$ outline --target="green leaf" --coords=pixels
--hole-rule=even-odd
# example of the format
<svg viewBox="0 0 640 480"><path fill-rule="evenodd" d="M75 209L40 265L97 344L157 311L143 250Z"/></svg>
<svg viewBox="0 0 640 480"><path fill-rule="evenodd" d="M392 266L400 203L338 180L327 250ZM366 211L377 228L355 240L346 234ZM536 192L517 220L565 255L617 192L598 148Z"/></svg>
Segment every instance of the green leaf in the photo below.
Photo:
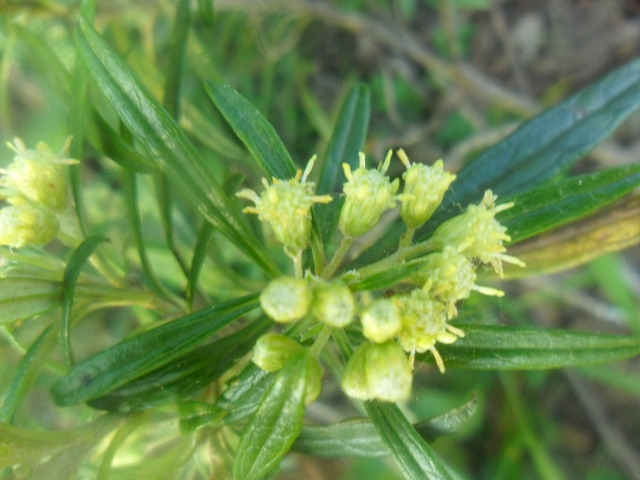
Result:
<svg viewBox="0 0 640 480"><path fill-rule="evenodd" d="M272 276L278 276L279 270L244 222L241 214L223 191L216 179L211 176L203 160L176 123L112 49L86 21L81 19L76 30L76 42L83 59L92 75L123 121L143 147L152 155L152 159L198 208L217 229L267 273Z"/></svg>
<svg viewBox="0 0 640 480"><path fill-rule="evenodd" d="M120 422L119 418L112 416L105 416L79 427L68 430L50 431L33 430L21 427L12 426L0 423L0 469L23 463L30 463L36 465L46 458L56 454L72 446L95 442L100 439L110 431Z"/></svg>
<svg viewBox="0 0 640 480"><path fill-rule="evenodd" d="M196 401L186 401L178 404L180 419L180 429L183 434L191 432L203 426L218 422L227 414L227 412L213 404Z"/></svg>
<svg viewBox="0 0 640 480"><path fill-rule="evenodd" d="M413 427L395 404L374 400L365 402L365 407L378 433L388 448L406 478L410 480L422 480L426 479L435 480L452 480L452 477L428 445Z"/></svg>
<svg viewBox="0 0 640 480"><path fill-rule="evenodd" d="M196 349L175 359L171 362L100 397L90 401L89 405L94 408L123 413L148 409L179 400L207 387L234 366L236 362L250 352L258 338L273 326L273 321L266 319L252 323L252 324L235 333Z"/></svg>
<svg viewBox="0 0 640 480"><path fill-rule="evenodd" d="M256 108L238 92L234 88L220 80L213 80L206 83L206 90L216 106L259 164L269 176L279 179L288 179L294 177L297 170L289 154L281 140L272 126Z"/></svg>
<svg viewBox="0 0 640 480"><path fill-rule="evenodd" d="M262 370L252 363L244 369L232 383L222 394L216 402L216 406L228 412L224 423L231 424L245 418L250 415L254 414L266 392L272 385L276 378L276 374L267 372Z"/></svg>
<svg viewBox="0 0 640 480"><path fill-rule="evenodd" d="M291 450L311 455L330 458L351 456L374 457L382 457L390 454L389 450L378 434L372 422L368 419L362 418L358 419L351 419L331 425L323 426L303 426L301 433L293 445ZM428 420L414 424L414 428L425 441L432 442L441 436L453 433L459 429L475 412L477 405L477 395L474 395L469 402L457 408Z"/></svg>
<svg viewBox="0 0 640 480"><path fill-rule="evenodd" d="M624 335L612 335L569 330L480 325L458 325L465 333L465 337L450 345L438 344L437 348L444 360L446 367L476 369L522 370L561 368L619 361L632 357L640 353L640 336ZM433 357L430 353L417 356L419 360L433 363Z"/></svg>
<svg viewBox="0 0 640 480"><path fill-rule="evenodd" d="M423 268L424 263L423 259L411 261L402 263L398 265L392 265L387 269L362 278L357 276L352 279L348 272L342 277L348 284L351 291L361 291L388 288L418 272Z"/></svg>
<svg viewBox="0 0 640 480"><path fill-rule="evenodd" d="M13 322L17 320L22 320L45 312L57 306L61 303L60 293L61 283L57 282L26 278L0 278L0 324Z"/></svg>
<svg viewBox="0 0 640 480"><path fill-rule="evenodd" d="M241 316L258 307L257 295L249 295L186 315L135 337L124 341L87 359L71 368L68 374L57 382L52 389L57 405L66 406L81 403L101 396L168 363L193 348L198 344Z"/></svg>
<svg viewBox="0 0 640 480"><path fill-rule="evenodd" d="M309 353L304 349L292 358L288 364L279 372L273 384L264 396L255 414L243 433L235 457L233 468L233 475L236 480L257 480L274 468L287 452L302 428L305 407L306 385L306 376Z"/></svg>
<svg viewBox="0 0 640 480"><path fill-rule="evenodd" d="M512 243L516 243L527 238L578 219L616 200L633 190L640 182L640 165L636 164L579 176L555 183L532 189L523 194L507 199L505 203L511 201L515 203L514 207L498 214L497 218L501 224L507 227Z"/></svg>
<svg viewBox="0 0 640 480"><path fill-rule="evenodd" d="M507 138L486 150L460 171L456 180L445 196L441 207L427 224L416 232L415 242L428 238L439 224L457 214L469 204L479 202L485 190L491 189L501 197L517 195L551 178L563 169L580 159L605 138L626 118L640 106L640 60L634 60L554 107L542 113L525 123ZM395 222L383 237L359 259L355 267L380 259L397 247L399 238L405 229L401 222Z"/></svg>
<svg viewBox="0 0 640 480"><path fill-rule="evenodd" d="M330 194L334 196L334 200L330 203L325 205L316 205L314 209L318 217L319 229L325 244L329 242L335 230L344 200L336 196L342 192L342 185L345 180L343 172L342 163L348 163L354 171L358 166L359 158L359 152L362 151L365 143L370 113L370 95L368 87L364 84L356 84L350 91L342 106L323 160L317 187L317 194Z"/></svg>
<svg viewBox="0 0 640 480"><path fill-rule="evenodd" d="M187 301L190 308L192 308L195 295L197 288L198 279L208 251L209 244L215 230L212 224L205 220L199 231L197 241L194 250L190 268L188 274L187 291Z"/></svg>
<svg viewBox="0 0 640 480"><path fill-rule="evenodd" d="M63 278L61 295L62 299L61 332L64 353L68 366L72 366L75 362L73 356L71 344L71 312L73 304L76 285L82 268L99 244L105 242L111 242L106 237L94 236L82 242L74 251L65 269Z"/></svg>
<svg viewBox="0 0 640 480"><path fill-rule="evenodd" d="M186 58L186 52L188 41L189 31L191 23L190 4L190 0L180 0L177 6L169 49L167 66L168 65L167 77L164 92L164 97L163 104L172 117L178 119L180 116L180 96Z"/></svg>

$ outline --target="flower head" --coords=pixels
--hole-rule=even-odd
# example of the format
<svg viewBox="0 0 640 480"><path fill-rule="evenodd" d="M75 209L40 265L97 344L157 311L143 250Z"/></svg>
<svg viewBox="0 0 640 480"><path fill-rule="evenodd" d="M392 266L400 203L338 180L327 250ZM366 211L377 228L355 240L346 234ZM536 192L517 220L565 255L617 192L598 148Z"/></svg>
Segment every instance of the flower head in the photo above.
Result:
<svg viewBox="0 0 640 480"><path fill-rule="evenodd" d="M356 303L352 293L346 285L336 284L319 284L314 288L313 297L313 301L311 305L311 312L315 318L330 326L342 328L348 325L354 318L356 307Z"/></svg>
<svg viewBox="0 0 640 480"><path fill-rule="evenodd" d="M467 211L445 222L437 228L431 239L439 248L449 245L455 248L469 258L477 258L484 263L491 263L497 273L503 276L502 261L524 266L523 262L516 258L505 254L507 248L503 246L503 241L509 241L510 237L506 233L506 227L502 226L495 218L495 214L512 207L513 203L503 204L495 206L496 197L491 190L487 190L481 203L477 205L469 205Z"/></svg>
<svg viewBox="0 0 640 480"><path fill-rule="evenodd" d="M346 394L353 398L364 400L373 399L379 399L384 401L393 402L405 399L410 395L412 380L412 367L406 355L397 343L390 341L381 344L365 343L356 350L346 365L342 383L342 387Z"/></svg>
<svg viewBox="0 0 640 480"><path fill-rule="evenodd" d="M411 164L404 150L398 149L397 154L407 169L403 176L405 182L400 213L403 220L409 228L417 228L423 225L433 214L440 205L447 190L456 177L443 169L443 161L439 160L432 166L416 163Z"/></svg>
<svg viewBox="0 0 640 480"><path fill-rule="evenodd" d="M349 164L344 163L343 167L347 181L344 185L343 190L346 197L341 212L339 223L339 228L345 236L355 238L367 232L378 223L383 213L396 205L396 196L399 186L398 178L391 182L385 174L388 168L392 154L390 149L384 162L380 163L378 169L366 169L364 153L360 152L360 161L359 168L352 172Z"/></svg>
<svg viewBox="0 0 640 480"><path fill-rule="evenodd" d="M39 245L48 243L56 237L59 227L59 223L55 215L47 211L28 204L14 205L0 209L0 245L4 245L16 248L20 248L31 244L35 244Z"/></svg>
<svg viewBox="0 0 640 480"><path fill-rule="evenodd" d="M301 319L308 313L311 303L312 297L309 284L306 280L302 279L287 277L281 277L271 281L264 291L261 293L260 298L261 305L265 313L276 322L285 323Z"/></svg>
<svg viewBox="0 0 640 480"><path fill-rule="evenodd" d="M446 245L442 252L433 253L427 256L423 264L424 268L413 277L416 282L423 285L423 290L435 298L446 304L448 319L457 315L457 310L454 302L468 298L473 290L488 295L503 296L504 292L493 288L474 285L477 275L470 259L452 247Z"/></svg>
<svg viewBox="0 0 640 480"><path fill-rule="evenodd" d="M71 140L70 136L60 154L55 154L47 144L43 142L38 143L36 150L26 148L25 144L18 138L14 138L14 144L8 143L9 147L15 151L16 155L7 169L3 171L4 175L0 180L0 195L6 197L11 204L18 205L29 203L54 211L62 211L68 204L68 190L63 166L78 163L77 160L66 158L67 153Z"/></svg>
<svg viewBox="0 0 640 480"><path fill-rule="evenodd" d="M398 336L399 343L405 351L410 352L412 360L415 352L422 353L430 349L434 356L440 371L444 373L444 364L442 359L435 347L436 342L449 344L455 342L460 337L464 337L464 332L452 326L447 323L446 308L442 302L432 299L425 291L418 289L407 295L396 297L401 309L402 329Z"/></svg>
<svg viewBox="0 0 640 480"><path fill-rule="evenodd" d="M268 372L273 372L282 369L289 360L303 348L297 341L280 334L268 333L261 336L256 343L253 354L252 361L262 369Z"/></svg>
<svg viewBox="0 0 640 480"><path fill-rule="evenodd" d="M304 173L300 169L294 178L287 180L272 179L273 183L269 185L268 181L263 177L263 184L265 189L259 197L254 190L245 189L237 193L238 197L249 199L256 203L256 207L246 207L243 212L258 214L259 220L269 222L277 239L284 244L285 252L292 257L298 256L306 247L309 241L311 233L311 208L314 203L329 203L332 199L330 195L315 196L315 184L306 180L315 162L316 156L310 159Z"/></svg>
<svg viewBox="0 0 640 480"><path fill-rule="evenodd" d="M391 299L381 299L374 302L365 309L361 315L361 320L364 337L376 343L382 343L392 339L397 335L402 326L400 310L396 302Z"/></svg>

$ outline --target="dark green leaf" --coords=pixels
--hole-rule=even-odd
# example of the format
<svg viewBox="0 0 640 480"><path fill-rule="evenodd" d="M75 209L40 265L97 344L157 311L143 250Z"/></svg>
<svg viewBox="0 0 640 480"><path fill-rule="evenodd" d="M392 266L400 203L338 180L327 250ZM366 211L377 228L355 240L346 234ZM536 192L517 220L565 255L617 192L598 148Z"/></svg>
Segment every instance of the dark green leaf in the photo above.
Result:
<svg viewBox="0 0 640 480"><path fill-rule="evenodd" d="M515 243L535 235L578 219L616 200L632 190L640 183L640 165L632 165L574 177L546 186L538 187L504 201L514 201L514 207L498 214L497 219L508 228L508 232L512 239L510 243Z"/></svg>
<svg viewBox="0 0 640 480"><path fill-rule="evenodd" d="M348 273L343 277L347 282L351 291L361 291L386 288L394 285L400 281L405 279L418 272L423 268L424 261L422 259L411 261L392 266L386 270L374 274L364 278L356 277L351 279Z"/></svg>
<svg viewBox="0 0 640 480"><path fill-rule="evenodd" d="M522 370L559 368L613 362L632 357L640 353L640 336L622 335L612 335L569 330L479 325L455 325L465 331L465 337L450 345L437 344L437 348L444 360L446 367L476 369ZM420 360L433 363L433 357L430 353L417 356Z"/></svg>
<svg viewBox="0 0 640 480"><path fill-rule="evenodd" d="M305 409L306 383L306 376L309 353L305 349L294 356L286 366L278 373L274 383L264 396L255 414L243 433L234 459L233 472L235 480L257 480L274 468L287 452L301 430Z"/></svg>
<svg viewBox="0 0 640 480"><path fill-rule="evenodd" d="M186 56L186 52L191 21L190 8L190 0L180 0L177 6L167 61L168 69L165 87L163 104L172 117L176 119L180 118L180 96Z"/></svg>
<svg viewBox="0 0 640 480"><path fill-rule="evenodd" d="M249 295L186 315L135 337L124 341L87 359L71 368L68 374L57 382L52 389L57 403L62 406L77 404L103 395L172 361L241 316L258 306L257 295Z"/></svg>
<svg viewBox="0 0 640 480"><path fill-rule="evenodd" d="M61 333L64 353L68 366L72 366L74 362L71 344L71 332L70 328L71 320L71 312L73 304L76 285L82 268L87 260L93 253L99 244L111 241L104 237L94 236L82 242L74 251L65 269L63 279L61 296L62 300Z"/></svg>
<svg viewBox="0 0 640 480"><path fill-rule="evenodd" d="M292 450L302 453L323 457L344 457L348 456L381 457L389 455L389 451L369 419L362 418L346 420L336 424L324 426L304 426L299 436L293 445ZM413 426L426 442L432 442L441 436L453 433L459 429L475 412L477 405L477 395L474 395L470 401L461 406L434 418L417 423Z"/></svg>
<svg viewBox="0 0 640 480"><path fill-rule="evenodd" d="M194 250L189 272L186 293L187 291L187 301L190 308L192 307L195 294L197 290L197 285L200 273L206 257L209 244L215 230L212 224L205 220L199 231L197 241Z"/></svg>
<svg viewBox="0 0 640 480"><path fill-rule="evenodd" d="M256 108L238 92L229 85L220 80L213 80L206 83L206 90L211 98L234 131L243 142L260 165L269 176L279 179L288 179L294 177L296 173L296 168L286 148L272 126Z"/></svg>
<svg viewBox="0 0 640 480"><path fill-rule="evenodd" d="M264 319L250 325L235 333L216 341L198 348L193 351L179 357L157 369L114 390L103 396L90 401L89 405L98 409L121 412L130 412L152 408L182 399L207 387L230 369L253 348L257 339L273 325L272 321Z"/></svg>
<svg viewBox="0 0 640 480"><path fill-rule="evenodd" d="M220 421L226 415L226 411L212 404L195 401L179 402L180 426L181 433L189 433L202 426L211 424Z"/></svg>
<svg viewBox="0 0 640 480"><path fill-rule="evenodd" d="M44 312L60 304L61 301L60 294L61 283L57 282L25 278L0 278L0 324L25 319Z"/></svg>
<svg viewBox="0 0 640 480"><path fill-rule="evenodd" d="M276 373L269 373L260 369L254 363L249 364L223 393L217 401L215 405L228 412L225 421L228 425L243 419L252 414L256 411L264 395L274 382L276 377Z"/></svg>
<svg viewBox="0 0 640 480"><path fill-rule="evenodd" d="M452 480L452 477L428 445L413 427L395 404L373 400L365 402L365 407L380 437L386 445L406 478L410 480Z"/></svg>
<svg viewBox="0 0 640 480"><path fill-rule="evenodd" d="M91 73L124 122L143 147L152 155L152 159L198 208L213 225L235 245L270 275L275 276L279 274L277 267L245 224L240 213L222 190L216 179L211 176L203 160L176 123L112 49L86 21L81 19L75 36L78 48Z"/></svg>
<svg viewBox="0 0 640 480"><path fill-rule="evenodd" d="M323 160L317 187L318 194L330 194L334 196L334 200L330 203L325 205L316 205L314 209L318 217L319 228L324 242L328 244L335 230L344 200L336 196L342 192L342 185L345 180L342 167L343 163L349 163L354 171L358 167L359 157L359 152L363 150L366 137L370 113L370 96L368 87L364 84L357 84L350 91L342 106Z"/></svg>

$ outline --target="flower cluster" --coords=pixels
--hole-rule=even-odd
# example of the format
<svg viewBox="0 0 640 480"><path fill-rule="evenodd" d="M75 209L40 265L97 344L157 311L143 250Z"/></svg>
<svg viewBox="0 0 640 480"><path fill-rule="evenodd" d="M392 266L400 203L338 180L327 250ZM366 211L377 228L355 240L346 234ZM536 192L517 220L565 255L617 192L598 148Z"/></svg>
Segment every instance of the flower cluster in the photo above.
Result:
<svg viewBox="0 0 640 480"><path fill-rule="evenodd" d="M465 335L464 331L449 323L458 315L456 303L468 298L473 290L486 295L502 296L505 292L489 287L476 285L476 269L479 264L490 264L502 276L502 261L524 266L521 261L506 254L504 242L510 240L505 228L494 218L497 213L511 207L512 203L495 206L496 196L488 189L479 205L469 205L465 212L441 224L427 242L433 251L421 260L423 266L411 279L421 287L410 292L366 302L370 296L363 296L361 305L347 286L339 280L330 281L297 271L297 278L283 277L271 281L260 297L263 311L276 322L285 323L306 319L324 324L326 329L347 327L359 316L364 340L346 363L342 385L346 394L353 398L395 401L407 398L410 394L415 353L431 352L440 371L445 372L444 360L436 348L437 343L452 344ZM414 231L426 223L440 205L455 176L445 171L441 160L430 166L410 162L403 150L396 152L406 168L403 191L399 194L400 181L386 176L392 156L391 151L377 169L366 169L364 154L360 154L359 168L352 172L348 164L343 165L346 181L343 188L345 200L339 219L339 228L345 239L350 240L368 232L377 224L384 213L401 202L400 215L407 227L407 232L399 247L398 255L410 246ZM252 199L257 205L244 210L259 215L262 220L268 221L289 255L298 255L307 245L310 235L310 209L313 203L330 201L330 196L314 196L312 183L305 182L312 161L304 175L298 174L294 179L277 181L271 186L264 180L265 190L260 197L253 191L243 190L238 196ZM276 371L304 347L293 339L279 334L267 334L259 340L254 353L254 362L266 371Z"/></svg>
<svg viewBox="0 0 640 480"><path fill-rule="evenodd" d="M0 169L3 175L0 179L0 197L5 198L9 205L0 210L0 244L17 248L33 244L46 244L55 238L60 228L60 219L67 216L69 205L69 193L64 169L66 165L77 163L77 161L66 157L71 141L70 137L59 154L55 154L49 146L42 142L38 144L36 150L28 149L20 139L16 138L9 146L16 154L13 161L7 169Z"/></svg>

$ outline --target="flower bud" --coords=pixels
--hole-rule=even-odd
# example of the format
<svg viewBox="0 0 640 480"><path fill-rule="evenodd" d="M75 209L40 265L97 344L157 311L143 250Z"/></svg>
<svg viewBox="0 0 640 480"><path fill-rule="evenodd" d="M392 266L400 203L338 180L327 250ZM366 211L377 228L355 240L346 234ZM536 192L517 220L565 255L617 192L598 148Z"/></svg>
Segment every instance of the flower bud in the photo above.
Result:
<svg viewBox="0 0 640 480"><path fill-rule="evenodd" d="M438 248L443 249L445 245L449 245L470 258L477 258L484 263L491 263L497 273L503 276L502 261L515 264L520 266L524 266L523 262L516 258L505 254L506 249L503 245L503 241L509 241L510 237L506 233L506 227L502 226L495 218L495 214L512 207L513 203L495 206L496 197L491 190L487 190L482 201L479 205L469 205L467 211L441 224L436 230L430 240Z"/></svg>
<svg viewBox="0 0 640 480"><path fill-rule="evenodd" d="M321 393L322 385L323 371L317 359L312 355L308 355L307 360L306 383L306 391L305 404L309 404L316 400Z"/></svg>
<svg viewBox="0 0 640 480"><path fill-rule="evenodd" d="M312 297L307 280L288 277L281 277L276 279L272 280L260 296L261 305L265 313L276 322L285 323L301 319L309 312Z"/></svg>
<svg viewBox="0 0 640 480"><path fill-rule="evenodd" d="M353 172L348 164L342 164L348 181L343 188L346 198L342 208L339 223L339 228L346 237L357 237L367 232L378 223L383 213L396 205L396 196L399 186L398 178L391 183L385 174L388 168L392 154L390 150L385 160L377 169L367 170L365 166L365 155L360 151L360 167Z"/></svg>
<svg viewBox="0 0 640 480"><path fill-rule="evenodd" d="M306 179L312 168L316 157L314 156L309 162L304 174L299 170L294 178L287 180L280 180L273 178L273 184L269 185L268 181L263 178L263 184L265 189L259 197L255 191L248 189L242 190L235 195L254 201L257 206L244 208L244 212L258 214L259 220L269 222L276 238L283 244L287 255L295 257L303 251L309 242L311 233L311 208L314 203L328 203L333 199L328 195L318 196L314 195L315 185L312 181L307 183Z"/></svg>
<svg viewBox="0 0 640 480"><path fill-rule="evenodd" d="M368 339L376 343L382 343L392 339L400 330L402 325L401 323L400 310L394 301L389 299L382 299L374 302L361 313L361 321L363 329L363 335Z"/></svg>
<svg viewBox="0 0 640 480"><path fill-rule="evenodd" d="M346 285L336 284L320 284L314 288L313 299L311 306L311 312L315 318L324 323L333 327L343 328L350 323L354 317L356 307L356 303L352 293Z"/></svg>
<svg viewBox="0 0 640 480"><path fill-rule="evenodd" d="M433 214L440 205L446 192L456 176L444 171L442 160L438 160L432 167L417 163L411 164L404 151L400 149L397 153L407 170L402 176L405 182L400 213L403 220L408 228L417 228L423 225Z"/></svg>
<svg viewBox="0 0 640 480"><path fill-rule="evenodd" d="M280 334L268 333L261 336L256 343L253 354L252 361L263 370L270 372L281 370L289 360L297 353L301 351L303 347L296 341Z"/></svg>
<svg viewBox="0 0 640 480"><path fill-rule="evenodd" d="M38 206L55 211L65 210L69 203L67 183L63 166L79 162L64 157L72 138L67 139L65 147L60 155L56 155L47 144L42 142L37 145L37 150L27 149L25 145L20 139L16 138L13 144L8 144L16 153L13 163L9 165L4 177L0 181L0 186L4 187L1 192L13 204L18 205L30 202Z"/></svg>
<svg viewBox="0 0 640 480"><path fill-rule="evenodd" d="M45 210L34 207L28 204L4 207L0 211L0 245L6 245L15 248L20 248L27 245L35 244L39 245L46 244L53 240L56 236L59 228L59 223L55 215Z"/></svg>
<svg viewBox="0 0 640 480"><path fill-rule="evenodd" d="M346 365L342 384L342 388L348 396L362 400L375 399L392 402L405 399L409 396L412 382L412 367L401 347L396 342L388 342L381 344L365 343L356 350Z"/></svg>

